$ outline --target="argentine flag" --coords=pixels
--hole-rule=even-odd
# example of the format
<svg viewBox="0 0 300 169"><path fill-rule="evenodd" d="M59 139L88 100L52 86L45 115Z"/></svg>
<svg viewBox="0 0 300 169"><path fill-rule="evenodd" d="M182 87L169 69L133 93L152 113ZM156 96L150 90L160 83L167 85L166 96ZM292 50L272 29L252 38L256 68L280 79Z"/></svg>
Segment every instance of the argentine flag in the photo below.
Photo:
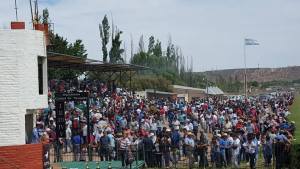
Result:
<svg viewBox="0 0 300 169"><path fill-rule="evenodd" d="M245 45L258 45L260 44L256 41L258 40L251 39L245 39Z"/></svg>

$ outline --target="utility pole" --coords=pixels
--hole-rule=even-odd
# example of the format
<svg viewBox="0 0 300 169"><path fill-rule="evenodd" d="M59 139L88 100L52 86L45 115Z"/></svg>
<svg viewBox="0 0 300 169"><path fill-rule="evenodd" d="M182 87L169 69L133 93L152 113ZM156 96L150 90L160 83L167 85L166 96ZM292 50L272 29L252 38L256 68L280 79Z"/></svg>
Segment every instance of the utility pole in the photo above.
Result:
<svg viewBox="0 0 300 169"><path fill-rule="evenodd" d="M17 4L17 0L15 0L15 9L16 21L18 21L18 11Z"/></svg>

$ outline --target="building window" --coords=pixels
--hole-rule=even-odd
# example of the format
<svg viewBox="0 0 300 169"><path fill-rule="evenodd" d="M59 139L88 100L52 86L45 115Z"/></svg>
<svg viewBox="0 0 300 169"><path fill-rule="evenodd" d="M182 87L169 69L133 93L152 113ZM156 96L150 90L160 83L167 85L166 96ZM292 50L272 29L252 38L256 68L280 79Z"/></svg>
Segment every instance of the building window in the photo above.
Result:
<svg viewBox="0 0 300 169"><path fill-rule="evenodd" d="M38 82L39 90L39 94L42 95L44 94L44 90L43 86L44 88L43 79L43 74L44 74L43 70L43 66L45 59L42 57L38 57Z"/></svg>

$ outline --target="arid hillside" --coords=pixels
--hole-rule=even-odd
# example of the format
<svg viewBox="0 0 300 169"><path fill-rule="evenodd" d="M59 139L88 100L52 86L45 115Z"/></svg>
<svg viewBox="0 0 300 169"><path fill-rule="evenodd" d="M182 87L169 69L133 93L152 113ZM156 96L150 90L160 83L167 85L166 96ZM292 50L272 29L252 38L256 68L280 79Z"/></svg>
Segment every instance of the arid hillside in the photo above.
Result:
<svg viewBox="0 0 300 169"><path fill-rule="evenodd" d="M294 67L273 68L253 68L247 69L247 75L248 81L266 82L276 80L288 80L286 81L296 80L300 79L300 66L292 66ZM227 81L228 80L237 80L242 82L244 79L244 69L226 69L228 70L223 70L211 71L203 72L208 76L208 80L216 82L217 81L221 78Z"/></svg>

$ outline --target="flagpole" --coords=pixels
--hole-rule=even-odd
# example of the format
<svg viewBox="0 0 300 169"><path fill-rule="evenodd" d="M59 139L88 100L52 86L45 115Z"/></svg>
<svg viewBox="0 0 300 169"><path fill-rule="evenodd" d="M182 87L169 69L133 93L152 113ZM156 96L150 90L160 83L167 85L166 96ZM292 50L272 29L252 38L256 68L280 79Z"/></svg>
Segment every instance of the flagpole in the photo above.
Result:
<svg viewBox="0 0 300 169"><path fill-rule="evenodd" d="M246 99L247 97L247 71L246 56L246 48L245 39L244 41L244 89Z"/></svg>

